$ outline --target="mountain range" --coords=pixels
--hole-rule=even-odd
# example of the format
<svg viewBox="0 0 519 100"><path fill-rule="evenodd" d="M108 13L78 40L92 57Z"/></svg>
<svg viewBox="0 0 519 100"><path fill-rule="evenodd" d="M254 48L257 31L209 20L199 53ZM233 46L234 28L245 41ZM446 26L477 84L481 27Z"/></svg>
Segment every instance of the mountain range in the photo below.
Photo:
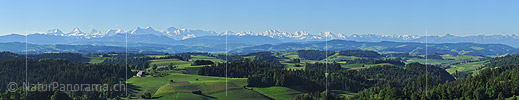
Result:
<svg viewBox="0 0 519 100"><path fill-rule="evenodd" d="M422 43L444 44L469 43L474 43L470 45L486 44L501 47L506 51L514 47L519 47L519 38L516 34L508 35L492 35L462 36L456 36L448 34L444 36L429 36L386 34L348 34L327 32L323 32L315 34L303 31L289 32L277 30L268 30L264 32L257 33L249 31L247 32L234 32L230 31L220 32L202 30L182 29L171 27L164 30L156 30L150 27L144 28L139 27L129 30L113 29L102 31L93 29L89 32L84 32L75 27L71 32L64 32L59 29L52 29L46 32L33 33L26 36L17 34L12 34L0 36L0 43L27 43L35 45L45 45L45 47L60 45L85 45L107 47L123 47L138 48L137 51L143 51L166 52L170 53L177 52L190 52L194 51L209 52L224 52L227 50L233 53L241 53L260 50L273 51L285 51L271 48L284 48L285 50L294 50L294 48L282 47L277 47L293 43L298 44L303 44L319 42L330 40L345 40L352 44L339 43L346 45L351 45L352 48L342 48L345 49L356 49L371 50L365 48L375 48L386 47L383 49L395 49L396 45L388 45L388 41L401 43L408 43L409 48L404 50L415 50ZM379 43L378 47L371 47L353 46L356 44L366 44L363 42L370 43ZM492 55L506 54L508 52L502 52L498 51L487 54L482 52L475 54ZM466 49L456 48L451 54L467 54L458 50L465 50ZM296 47L302 49L314 48L314 45L301 45L306 47ZM64 50L55 50L49 49L41 52L55 52ZM382 49L374 49L375 51L384 52L392 52ZM479 46L474 47L493 48L487 50L495 50L495 47ZM84 52L87 53L96 51L92 49L88 49L93 51ZM350 41L355 41L360 43L354 43ZM272 47L270 48L260 48L262 47ZM510 48L504 45L512 46ZM444 50L452 50L448 48Z"/></svg>
<svg viewBox="0 0 519 100"><path fill-rule="evenodd" d="M93 29L89 32L84 32L77 28L75 28L70 32L66 33L59 29L53 29L46 32L34 33L29 35L28 43L39 44L62 44L81 43L87 41L103 42L107 41L116 42L124 42L127 34L129 38L128 42L141 43L168 44L178 45L184 43L179 43L176 41L180 41L194 38L198 38L208 36L226 36L224 35L254 38L255 37L276 39L282 42L299 42L312 41L335 40L333 39L367 42L393 41L396 42L418 42L441 43L452 43L467 42L489 44L496 44L496 43L509 45L515 47L519 47L519 36L514 34L508 35L488 35L466 36L456 36L448 34L444 36L421 36L408 34L404 35L392 34L351 34L339 33L323 32L314 34L303 31L289 32L278 30L267 30L263 32L257 33L249 31L247 32L231 32L233 31L219 32L202 30L182 29L171 27L161 31L156 30L150 27L144 28L139 27L129 30L113 29L102 31ZM25 36L14 34L0 36L0 42L25 42ZM238 40L229 40L233 42Z"/></svg>

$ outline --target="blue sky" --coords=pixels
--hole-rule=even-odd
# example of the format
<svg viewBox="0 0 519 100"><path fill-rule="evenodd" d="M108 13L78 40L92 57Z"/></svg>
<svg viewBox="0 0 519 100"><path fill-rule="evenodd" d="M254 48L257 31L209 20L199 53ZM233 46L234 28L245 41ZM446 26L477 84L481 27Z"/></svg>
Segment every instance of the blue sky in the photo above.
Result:
<svg viewBox="0 0 519 100"><path fill-rule="evenodd" d="M179 28L210 30L220 32L228 30L233 31L246 31L261 32L271 29L281 30L292 32L301 30L313 33L328 31L336 33L385 34L408 34L423 35L426 28L432 35L443 35L447 33L460 35L519 34L519 10L518 1L468 0L412 0L407 1L383 0L363 0L351 1L343 0L333 1L313 0L309 1L293 0L206 0L202 1L196 0L96 0L68 0L58 1L52 0L32 1L12 0L0 2L0 35L12 33L19 33L24 34L26 30L30 33L35 32L44 32L50 29L61 29L65 32L69 32L74 28L79 28L85 32L89 32L94 28L98 30L117 29L132 29L136 27L145 27L150 26L158 30L162 30L172 26Z"/></svg>

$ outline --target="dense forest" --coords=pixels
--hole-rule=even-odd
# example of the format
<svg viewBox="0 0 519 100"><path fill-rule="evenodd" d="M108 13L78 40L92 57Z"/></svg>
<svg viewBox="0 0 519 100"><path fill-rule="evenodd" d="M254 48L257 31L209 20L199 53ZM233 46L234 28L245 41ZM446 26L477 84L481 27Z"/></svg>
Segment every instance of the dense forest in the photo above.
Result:
<svg viewBox="0 0 519 100"><path fill-rule="evenodd" d="M29 59L37 59L35 60L44 59L67 59L68 61L75 62L89 62L90 60L89 58L85 57L84 58L81 54L75 53L43 53L41 54L28 54L27 57ZM26 57L26 55L17 54L6 51L2 52L0 52L0 59L25 59Z"/></svg>
<svg viewBox="0 0 519 100"><path fill-rule="evenodd" d="M303 59L312 60L320 60L324 59L328 56L330 56L336 53L333 51L329 51L313 50L298 50L297 53L298 51L298 56Z"/></svg>
<svg viewBox="0 0 519 100"><path fill-rule="evenodd" d="M419 76L417 81L414 82L415 85L407 85L403 88L394 87L389 84L383 87L380 86L376 87L369 88L359 92L350 98L348 99L413 99L411 100L420 99L427 99L431 100L444 99L448 100L457 99L465 100L466 99L486 100L493 99L499 99L503 100L505 97L509 97L519 95L518 91L519 89L519 66L515 65L508 65L504 66L484 69L480 71L480 74L474 75L469 75L466 79L462 80L453 81L447 82L440 84L429 85L427 88L423 86L425 80L423 75ZM428 76L426 80L429 80ZM428 81L430 83L432 82Z"/></svg>
<svg viewBox="0 0 519 100"><path fill-rule="evenodd" d="M342 69L340 64L336 63L337 62L330 63L326 65L326 63L317 63L317 62L313 64L307 63L305 63L305 70L311 70L321 72L336 72ZM329 68L328 69L328 70L325 69Z"/></svg>
<svg viewBox="0 0 519 100"><path fill-rule="evenodd" d="M216 54L212 55L208 55L211 57L214 57L220 59L227 60L229 62L236 60L240 60L243 59L244 55L232 54Z"/></svg>
<svg viewBox="0 0 519 100"><path fill-rule="evenodd" d="M343 51L338 51L339 55L344 56L352 56L359 57L374 58L378 58L382 56L378 53L374 51L357 50L341 50Z"/></svg>
<svg viewBox="0 0 519 100"><path fill-rule="evenodd" d="M5 86L10 82L15 82L20 84L23 82L28 81L29 83L50 84L53 82L59 82L59 84L109 84L111 85L120 83L125 81L126 76L132 77L133 73L128 69L128 70L123 66L115 65L95 64L72 62L62 59L42 59L40 60L28 59L26 64L26 59L2 59L0 62L0 73L2 73L0 80L0 85ZM19 85L18 92L4 92L0 93L0 98L4 100L12 99L45 100L49 99L53 96L62 95L57 97L69 97L61 92L56 90L29 92L27 96L23 95L26 92L21 90L21 85ZM70 96L69 98L82 99L88 99L111 98L118 97L123 95L123 91L91 91L87 92L83 91L68 91ZM27 80L25 80L25 65L27 64Z"/></svg>
<svg viewBox="0 0 519 100"><path fill-rule="evenodd" d="M507 55L505 56L497 57L493 58L488 61L490 63L485 64L485 67L493 67L507 65L519 65L519 55Z"/></svg>
<svg viewBox="0 0 519 100"><path fill-rule="evenodd" d="M209 60L196 60L190 65L194 66L199 65L210 65L215 63Z"/></svg>

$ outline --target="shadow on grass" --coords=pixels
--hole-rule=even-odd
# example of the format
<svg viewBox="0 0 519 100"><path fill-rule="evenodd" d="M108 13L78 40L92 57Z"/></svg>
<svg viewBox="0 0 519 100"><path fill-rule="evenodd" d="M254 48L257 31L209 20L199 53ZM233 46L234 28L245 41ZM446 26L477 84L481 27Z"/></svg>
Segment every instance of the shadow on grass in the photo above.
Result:
<svg viewBox="0 0 519 100"><path fill-rule="evenodd" d="M141 87L137 86L131 84L127 84L128 93L131 94L139 93L136 91L141 91L143 90L139 89Z"/></svg>
<svg viewBox="0 0 519 100"><path fill-rule="evenodd" d="M215 97L203 94L197 94L195 95L199 95L213 99L218 99Z"/></svg>

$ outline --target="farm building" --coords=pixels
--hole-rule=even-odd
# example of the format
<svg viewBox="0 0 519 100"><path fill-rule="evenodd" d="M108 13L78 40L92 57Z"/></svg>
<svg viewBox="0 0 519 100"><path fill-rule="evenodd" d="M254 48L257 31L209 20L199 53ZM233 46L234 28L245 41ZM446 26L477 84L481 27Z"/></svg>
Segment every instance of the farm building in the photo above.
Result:
<svg viewBox="0 0 519 100"><path fill-rule="evenodd" d="M141 77L145 77L145 75L146 73L142 71L140 71L134 76Z"/></svg>

